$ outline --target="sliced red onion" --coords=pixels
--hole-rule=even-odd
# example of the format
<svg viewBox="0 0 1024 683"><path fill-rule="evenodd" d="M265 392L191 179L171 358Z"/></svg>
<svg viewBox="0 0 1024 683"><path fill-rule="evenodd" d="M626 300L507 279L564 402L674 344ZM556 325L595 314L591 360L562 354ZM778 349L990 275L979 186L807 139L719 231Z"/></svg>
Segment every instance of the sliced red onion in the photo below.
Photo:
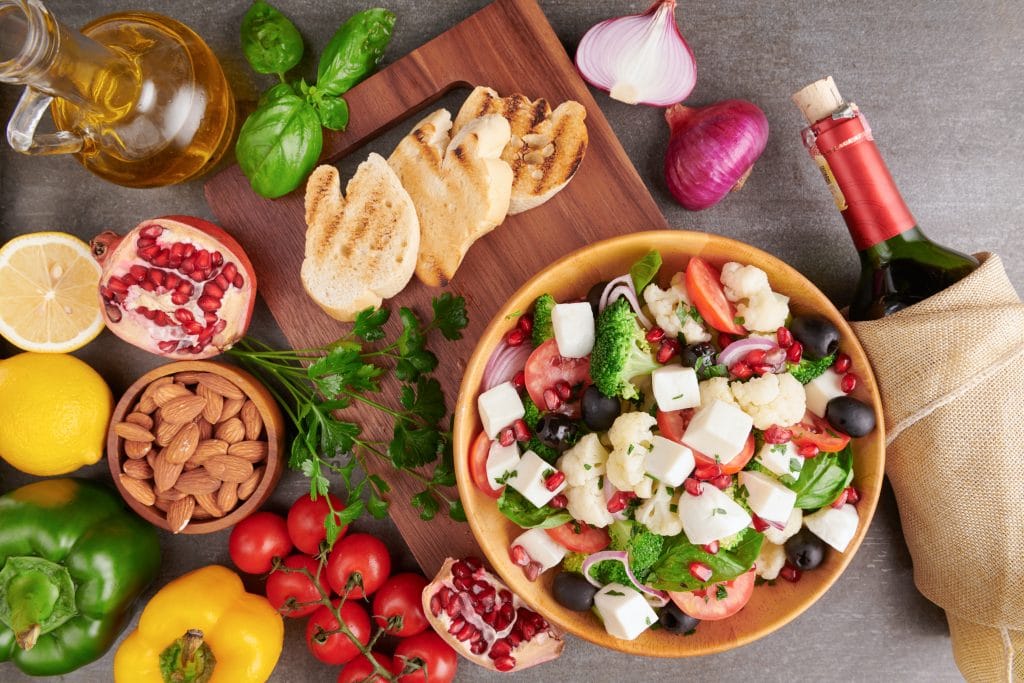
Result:
<svg viewBox="0 0 1024 683"><path fill-rule="evenodd" d="M509 346L503 339L494 351L486 364L482 379L482 391L486 391L498 385L511 380L516 374L525 367L526 361L532 352L532 347L527 343L517 346Z"/></svg>
<svg viewBox="0 0 1024 683"><path fill-rule="evenodd" d="M602 293L599 304L599 312L604 310L608 304L614 301L610 296L613 290L620 285L626 284L632 288L632 276L628 273L611 280L605 287Z"/></svg>
<svg viewBox="0 0 1024 683"><path fill-rule="evenodd" d="M772 340L762 337L751 336L733 342L720 352L717 358L717 363L729 367L742 360L752 351L757 350L764 350L766 353L778 348L777 344Z"/></svg>
<svg viewBox="0 0 1024 683"><path fill-rule="evenodd" d="M632 585L643 594L648 603L655 607L663 607L669 600L667 593L648 587L640 582L631 569L626 551L614 551L608 550L595 553L587 557L581 566L581 570L586 580L597 588L601 588L602 584L590 575L590 570L597 562L612 560L621 562Z"/></svg>
<svg viewBox="0 0 1024 683"><path fill-rule="evenodd" d="M676 0L658 0L643 14L608 19L592 27L581 39L575 58L577 68L588 83L609 93L612 98L631 104L640 103L663 107L682 101L690 94L696 84L697 70L693 53L678 29L675 16Z"/></svg>

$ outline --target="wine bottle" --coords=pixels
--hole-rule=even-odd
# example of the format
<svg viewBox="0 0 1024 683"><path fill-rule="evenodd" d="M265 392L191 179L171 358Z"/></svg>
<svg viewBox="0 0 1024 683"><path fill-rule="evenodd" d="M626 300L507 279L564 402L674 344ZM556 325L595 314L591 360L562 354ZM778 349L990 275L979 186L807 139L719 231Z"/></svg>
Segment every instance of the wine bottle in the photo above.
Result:
<svg viewBox="0 0 1024 683"><path fill-rule="evenodd" d="M877 319L907 307L944 289L973 271L979 264L975 258L935 243L924 235L900 194L875 144L870 127L856 105L843 100L832 78L828 77L810 84L792 96L810 125L803 132L803 141L828 184L860 256L861 272L849 311L850 320Z"/></svg>

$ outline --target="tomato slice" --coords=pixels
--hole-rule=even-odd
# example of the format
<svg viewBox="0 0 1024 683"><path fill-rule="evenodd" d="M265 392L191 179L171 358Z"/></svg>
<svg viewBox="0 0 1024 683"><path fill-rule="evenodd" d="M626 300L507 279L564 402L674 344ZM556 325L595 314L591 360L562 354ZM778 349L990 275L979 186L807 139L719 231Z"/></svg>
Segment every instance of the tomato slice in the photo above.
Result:
<svg viewBox="0 0 1024 683"><path fill-rule="evenodd" d="M844 449L851 440L850 436L836 430L825 420L809 412L805 416L804 421L790 428L793 443L797 446L812 445L816 446L820 452L838 452Z"/></svg>
<svg viewBox="0 0 1024 683"><path fill-rule="evenodd" d="M659 430L661 436L677 443L682 443L682 437L694 413L694 409L684 409L676 411L658 411L656 417ZM722 474L734 474L742 470L753 456L755 447L755 440L752 432L741 451L726 463L719 463ZM717 464L715 459L693 449L694 458L698 467L703 465L708 466Z"/></svg>
<svg viewBox="0 0 1024 683"><path fill-rule="evenodd" d="M468 456L468 461L470 476L475 486L483 493L491 498L498 499L501 494L501 489L492 489L487 474L486 465L489 454L491 441L483 431L473 440Z"/></svg>
<svg viewBox="0 0 1024 683"><path fill-rule="evenodd" d="M745 335L747 331L735 321L736 313L735 307L726 297L720 281L720 272L700 257L691 257L685 271L685 282L690 298L705 321L718 331L738 335Z"/></svg>
<svg viewBox="0 0 1024 683"><path fill-rule="evenodd" d="M590 357L578 358L564 358L559 353L555 339L549 339L536 348L527 360L524 371L526 389L531 399L541 410L545 410L544 391L553 388L557 382L565 380L571 387L584 386L590 383ZM576 410L560 411L569 413L574 412L578 418L579 401L573 401Z"/></svg>
<svg viewBox="0 0 1024 683"><path fill-rule="evenodd" d="M549 536L558 543L572 552L589 553L597 552L606 548L610 545L610 537L606 529L593 527L583 522L573 520L563 525L546 530Z"/></svg>
<svg viewBox="0 0 1024 683"><path fill-rule="evenodd" d="M722 620L735 614L747 604L753 592L755 581L755 571L751 569L735 579L711 585L701 591L693 592L668 593L673 602L685 613L704 621ZM720 588L724 589L724 597L719 598Z"/></svg>

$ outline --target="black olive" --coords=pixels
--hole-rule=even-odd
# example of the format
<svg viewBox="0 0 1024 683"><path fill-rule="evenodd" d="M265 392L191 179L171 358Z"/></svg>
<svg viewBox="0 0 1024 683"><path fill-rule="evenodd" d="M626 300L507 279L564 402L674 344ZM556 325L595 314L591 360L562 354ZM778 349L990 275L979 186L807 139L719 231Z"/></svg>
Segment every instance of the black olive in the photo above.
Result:
<svg viewBox="0 0 1024 683"><path fill-rule="evenodd" d="M564 414L550 412L541 416L536 427L536 436L543 444L560 451L567 449L576 441L580 430L578 425L570 418Z"/></svg>
<svg viewBox="0 0 1024 683"><path fill-rule="evenodd" d="M837 351L840 339L840 334L837 328L827 319L819 316L798 316L793 318L789 328L791 333L803 345L803 356L810 360L817 360L833 354Z"/></svg>
<svg viewBox="0 0 1024 683"><path fill-rule="evenodd" d="M621 405L618 399L608 397L602 394L595 385L591 385L584 391L581 402L582 418L587 427L593 431L605 431L609 429L621 412Z"/></svg>
<svg viewBox="0 0 1024 683"><path fill-rule="evenodd" d="M853 437L860 437L868 434L875 428L876 424L875 414L871 407L856 399L848 396L841 396L831 399L827 404L825 417L832 427Z"/></svg>
<svg viewBox="0 0 1024 683"><path fill-rule="evenodd" d="M592 309L595 319L599 313L600 299L609 281L603 281L597 283L591 287L587 294L586 298Z"/></svg>
<svg viewBox="0 0 1024 683"><path fill-rule="evenodd" d="M804 528L786 541L784 547L787 559L790 564L802 571L814 569L822 563L825 553L825 543L806 528Z"/></svg>
<svg viewBox="0 0 1024 683"><path fill-rule="evenodd" d="M678 606L670 601L661 611L659 617L659 621L663 629L670 633L682 635L693 631L699 625L700 620L685 613Z"/></svg>
<svg viewBox="0 0 1024 683"><path fill-rule="evenodd" d="M594 605L594 597L598 590L595 586L591 585L582 575L570 572L560 572L554 577L553 588L553 596L558 603L568 609L579 612L589 611Z"/></svg>
<svg viewBox="0 0 1024 683"><path fill-rule="evenodd" d="M697 367L698 362L701 362L702 367L710 366L715 364L716 349L709 343L704 342L685 346L680 354L682 365L689 367ZM703 362L700 361L703 357Z"/></svg>

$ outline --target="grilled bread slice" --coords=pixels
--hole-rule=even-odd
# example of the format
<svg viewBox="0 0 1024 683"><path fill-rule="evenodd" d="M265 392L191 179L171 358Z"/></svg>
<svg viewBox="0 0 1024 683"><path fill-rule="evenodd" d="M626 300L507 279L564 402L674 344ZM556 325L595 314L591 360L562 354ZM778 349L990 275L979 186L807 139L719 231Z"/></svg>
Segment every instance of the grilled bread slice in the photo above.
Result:
<svg viewBox="0 0 1024 683"><path fill-rule="evenodd" d="M474 89L461 108L452 127L452 135L457 135L461 129L475 119L485 115L499 114L509 121L513 134L501 157L512 167L514 178L509 214L516 214L543 204L567 184L576 172L585 154L588 143L588 135L585 123L586 111L580 103L573 101L562 102L553 112L545 99L532 100L521 93L502 98L491 88L481 86Z"/></svg>
<svg viewBox="0 0 1024 683"><path fill-rule="evenodd" d="M326 165L317 168L307 182L305 198L305 217L307 225L305 256L301 269L301 280L306 291L327 314L341 321L353 321L358 312L368 307L375 307L402 290L412 277L420 242L419 223L412 200L385 159L377 154L372 154L360 165L346 187L345 198L341 194L339 173L335 167Z"/></svg>
<svg viewBox="0 0 1024 683"><path fill-rule="evenodd" d="M512 184L512 169L499 157L510 139L510 125L502 116L494 115L480 117L463 127L455 137L450 137L451 114L442 108L423 119L399 144L388 160L412 199L419 219L421 233L420 250L416 266L416 276L428 286L446 286L454 275L471 245L503 221L508 211Z"/></svg>

